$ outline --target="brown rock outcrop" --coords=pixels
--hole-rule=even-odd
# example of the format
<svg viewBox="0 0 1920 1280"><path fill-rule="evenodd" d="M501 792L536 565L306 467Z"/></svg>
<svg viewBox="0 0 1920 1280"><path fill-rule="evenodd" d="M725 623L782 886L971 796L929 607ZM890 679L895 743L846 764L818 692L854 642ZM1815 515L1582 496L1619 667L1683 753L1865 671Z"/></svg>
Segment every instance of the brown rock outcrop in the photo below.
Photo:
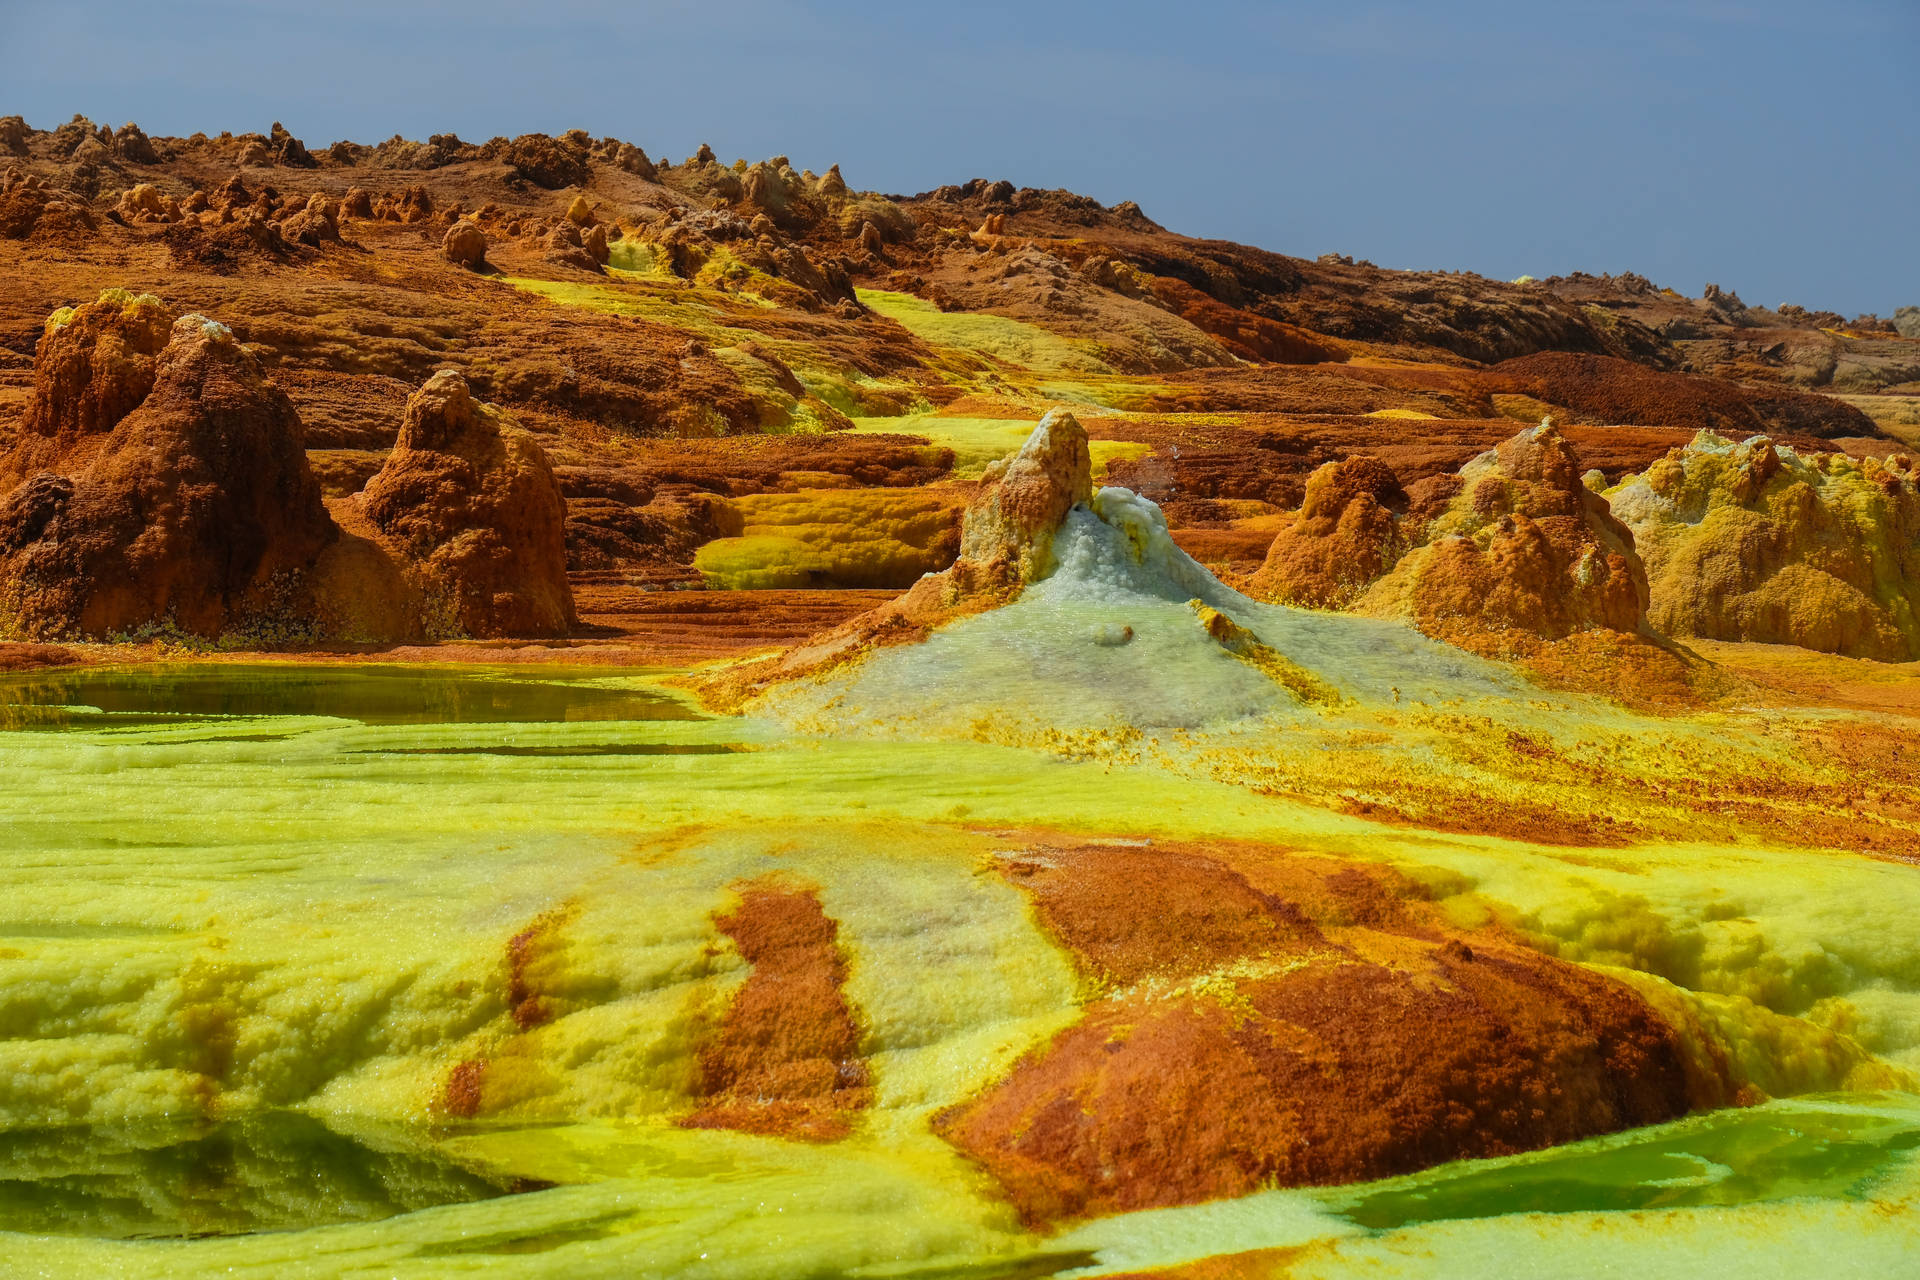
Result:
<svg viewBox="0 0 1920 1280"><path fill-rule="evenodd" d="M55 313L47 322L35 351L33 388L21 434L12 452L0 458L0 486L10 486L41 470L70 474L88 461L106 435L146 399L153 386L157 358L167 345L175 317L155 297L116 289L104 292L97 301Z"/></svg>
<svg viewBox="0 0 1920 1280"><path fill-rule="evenodd" d="M600 271L600 260L586 247L579 228L571 222L563 220L556 225L546 238L544 255L547 261L596 273Z"/></svg>
<svg viewBox="0 0 1920 1280"><path fill-rule="evenodd" d="M607 230L604 224L596 224L586 228L581 235L581 246L587 256L593 260L596 268L606 265L611 259Z"/></svg>
<svg viewBox="0 0 1920 1280"><path fill-rule="evenodd" d="M454 223L443 238L442 251L447 260L465 268L476 270L484 266L488 245L486 235L476 223L464 219Z"/></svg>
<svg viewBox="0 0 1920 1280"><path fill-rule="evenodd" d="M339 243L341 239L337 223L337 208L317 196L315 201L297 210L279 224L280 234L289 242L317 248L327 243Z"/></svg>
<svg viewBox="0 0 1920 1280"><path fill-rule="evenodd" d="M1725 380L1657 370L1617 357L1569 352L1542 352L1498 363L1485 377L1495 392L1518 393L1550 405L1564 406L1586 419L1600 423L1701 428L1745 434L1755 432L1804 433L1821 437L1872 435L1872 422L1859 410L1835 398L1782 388L1747 388Z"/></svg>
<svg viewBox="0 0 1920 1280"><path fill-rule="evenodd" d="M586 183L591 173L588 154L585 149L566 139L558 139L542 134L527 134L518 137L498 150L497 158L512 166L522 178L542 188L553 190Z"/></svg>
<svg viewBox="0 0 1920 1280"><path fill-rule="evenodd" d="M396 445L384 466L365 487L364 508L374 524L409 556L429 595L444 611L442 622L471 636L566 634L576 622L573 601L566 577L565 504L546 457L534 438L497 410L474 400L466 381L457 373L442 370L409 399Z"/></svg>
<svg viewBox="0 0 1920 1280"><path fill-rule="evenodd" d="M614 155L614 165L624 171L651 181L657 177L657 168L641 148L630 143L621 142Z"/></svg>
<svg viewBox="0 0 1920 1280"><path fill-rule="evenodd" d="M101 635L158 625L211 637L240 628L279 634L313 628L302 592L304 575L338 536L305 458L301 425L292 405L226 328L195 314L173 323L166 346L151 361L151 391L100 440L89 463L68 478L43 471L12 491L0 508L0 611L9 630L30 636ZM46 379L73 400L35 411L84 431L111 419L146 376L146 320L130 326L98 314L87 321L95 341L69 343L50 333L48 345L61 366ZM75 385L80 371L97 369L102 387Z"/></svg>
<svg viewBox="0 0 1920 1280"><path fill-rule="evenodd" d="M404 223L426 222L432 215L435 206L431 195L425 187L416 185L407 188L400 196L396 209L398 220Z"/></svg>
<svg viewBox="0 0 1920 1280"><path fill-rule="evenodd" d="M122 193L115 210L123 220L131 224L150 223L171 223L179 220L181 213L178 204L152 184L140 183Z"/></svg>
<svg viewBox="0 0 1920 1280"><path fill-rule="evenodd" d="M35 175L10 169L0 179L0 239L20 240L53 237L89 237L97 224L84 202L51 190Z"/></svg>
<svg viewBox="0 0 1920 1280"><path fill-rule="evenodd" d="M272 125L270 136L273 162L284 167L309 169L318 167L318 163L300 140L292 135L282 124L276 122Z"/></svg>
<svg viewBox="0 0 1920 1280"><path fill-rule="evenodd" d="M160 158L150 139L134 122L128 122L114 134L112 148L117 157L132 163L150 165L159 163Z"/></svg>

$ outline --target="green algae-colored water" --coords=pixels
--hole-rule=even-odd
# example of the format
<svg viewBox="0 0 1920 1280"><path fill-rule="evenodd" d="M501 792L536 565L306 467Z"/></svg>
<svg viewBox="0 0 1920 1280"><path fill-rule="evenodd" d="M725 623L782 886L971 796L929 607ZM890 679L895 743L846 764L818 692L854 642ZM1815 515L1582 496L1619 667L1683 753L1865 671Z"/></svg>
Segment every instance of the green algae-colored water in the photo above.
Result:
<svg viewBox="0 0 1920 1280"><path fill-rule="evenodd" d="M222 1121L163 1119L110 1124L11 1130L0 1134L0 1231L131 1239L228 1235L377 1220L442 1204L480 1200L536 1186L470 1172L406 1129L388 1126L361 1134L338 1131L299 1111L265 1110Z"/></svg>
<svg viewBox="0 0 1920 1280"><path fill-rule="evenodd" d="M406 1275L974 1276L1094 1274L1261 1248L1313 1245L1296 1275L1623 1274L1891 1274L1920 1247L1914 1204L1920 1101L1903 1093L1796 1098L1501 1161L1459 1164L1364 1188L1264 1192L1237 1201L1120 1215L1042 1238L1024 1228L985 1176L932 1136L927 1121L1073 1019L1083 991L1015 892L981 869L1017 825L1249 835L1355 856L1409 859L1581 894L1611 874L1497 842L1391 830L1201 781L981 745L803 739L761 721L706 718L647 674L606 671L255 664L24 673L0 677L0 819L0 1275ZM771 873L814 882L849 955L848 997L864 1012L877 1101L844 1141L817 1145L675 1125L691 1108L697 1030L745 976L711 924L737 881ZM1861 990L1906 991L1913 895L1880 864L1797 864L1751 852L1712 856L1715 881L1770 938L1878 938ZM559 920L540 980L556 1016L524 1029L507 1014L508 945L538 920ZM1674 850L1619 872L1656 909L1684 910L1702 850ZM451 1068L482 1057L502 1092L485 1119L456 1123L436 1106ZM1805 905L1820 895L1859 905L1824 922ZM1900 1045L1896 1000L1883 1039Z"/></svg>
<svg viewBox="0 0 1920 1280"><path fill-rule="evenodd" d="M1844 1199L1869 1194L1880 1180L1903 1170L1920 1142L1920 1115L1876 1109L1843 1095L1831 1095L1758 1109L1725 1111L1505 1161L1470 1162L1368 1190L1342 1204L1342 1214L1361 1226L1382 1230L1418 1223L1515 1214L1637 1210L1751 1203L1796 1198Z"/></svg>
<svg viewBox="0 0 1920 1280"><path fill-rule="evenodd" d="M48 727L101 726L171 723L184 718L325 716L375 725L671 720L700 718L681 701L601 673L524 675L512 667L458 671L414 666L299 666L288 664L225 664L140 667L86 667L0 676L0 704L23 718L39 712Z"/></svg>

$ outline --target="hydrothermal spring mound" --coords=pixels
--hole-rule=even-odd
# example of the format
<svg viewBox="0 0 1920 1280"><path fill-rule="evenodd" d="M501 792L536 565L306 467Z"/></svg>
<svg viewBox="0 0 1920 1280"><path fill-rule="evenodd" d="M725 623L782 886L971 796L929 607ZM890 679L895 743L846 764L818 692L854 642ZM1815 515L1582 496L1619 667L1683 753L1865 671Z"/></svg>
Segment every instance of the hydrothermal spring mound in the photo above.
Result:
<svg viewBox="0 0 1920 1280"><path fill-rule="evenodd" d="M1112 487L1062 510L1026 580L900 644L856 644L823 665L756 682L745 715L707 715L664 671L215 663L0 672L1 852L10 893L0 929L0 1274L435 1276L1192 1276L1897 1275L1920 1251L1920 879L1915 870L1914 672L1884 668L1840 705L1794 705L1755 682L1741 704L1658 718L1560 693L1390 622L1253 604L1177 550L1155 505Z"/></svg>

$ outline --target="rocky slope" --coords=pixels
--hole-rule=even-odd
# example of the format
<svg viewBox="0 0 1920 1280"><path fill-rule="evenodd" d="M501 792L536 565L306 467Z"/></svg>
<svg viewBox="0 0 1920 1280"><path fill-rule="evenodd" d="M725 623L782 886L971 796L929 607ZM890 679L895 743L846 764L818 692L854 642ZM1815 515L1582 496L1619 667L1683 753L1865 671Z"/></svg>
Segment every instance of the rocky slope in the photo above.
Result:
<svg viewBox="0 0 1920 1280"><path fill-rule="evenodd" d="M961 555L959 519L990 459L1012 449L1048 406L1070 404L1089 435L1092 472L1159 502L1174 539L1222 570L1252 573L1323 464L1370 456L1407 487L1457 470L1549 412L1582 459L1612 479L1642 470L1703 427L1882 458L1906 447L1898 381L1802 375L1751 344L1776 331L1808 343L1877 343L1889 370L1920 344L1893 327L1785 308L1761 315L1718 290L1691 302L1631 277L1505 283L1460 273L1391 271L1340 257L1311 261L1166 231L1137 207L980 179L910 197L874 194L780 158L727 164L705 147L681 161L585 133L310 146L283 130L170 139L78 119L48 130L0 120L0 266L17 285L0 298L0 449L15 484L90 441L141 389L157 338L126 317L93 359L118 372L69 369L98 398L55 420L33 371L44 316L119 286L155 296L168 314L216 315L291 401L326 501L340 508L390 463L414 391L444 369L531 433L567 504L564 559L581 627L645 644L685 614L650 598L657 588L900 589ZM810 626L791 599L761 594L699 611L729 621L721 649ZM536 623L510 609L510 630L566 631L556 604ZM357 539L377 545L386 535L339 509ZM1868 388L1857 405L1807 389ZM1718 361L1701 344L1731 342L1747 355Z"/></svg>

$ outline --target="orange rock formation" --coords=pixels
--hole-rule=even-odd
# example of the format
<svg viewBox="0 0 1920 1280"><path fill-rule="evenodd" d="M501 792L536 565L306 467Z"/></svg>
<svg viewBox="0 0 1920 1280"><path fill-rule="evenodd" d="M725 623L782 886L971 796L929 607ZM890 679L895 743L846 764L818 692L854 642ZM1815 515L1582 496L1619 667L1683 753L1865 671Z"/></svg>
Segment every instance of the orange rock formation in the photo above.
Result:
<svg viewBox="0 0 1920 1280"><path fill-rule="evenodd" d="M534 439L498 411L473 399L464 378L443 370L409 399L397 443L384 466L366 485L363 508L376 526L404 550L428 584L429 595L441 595L453 623L467 635L564 635L575 623L574 603L566 578L565 505L546 456Z"/></svg>

